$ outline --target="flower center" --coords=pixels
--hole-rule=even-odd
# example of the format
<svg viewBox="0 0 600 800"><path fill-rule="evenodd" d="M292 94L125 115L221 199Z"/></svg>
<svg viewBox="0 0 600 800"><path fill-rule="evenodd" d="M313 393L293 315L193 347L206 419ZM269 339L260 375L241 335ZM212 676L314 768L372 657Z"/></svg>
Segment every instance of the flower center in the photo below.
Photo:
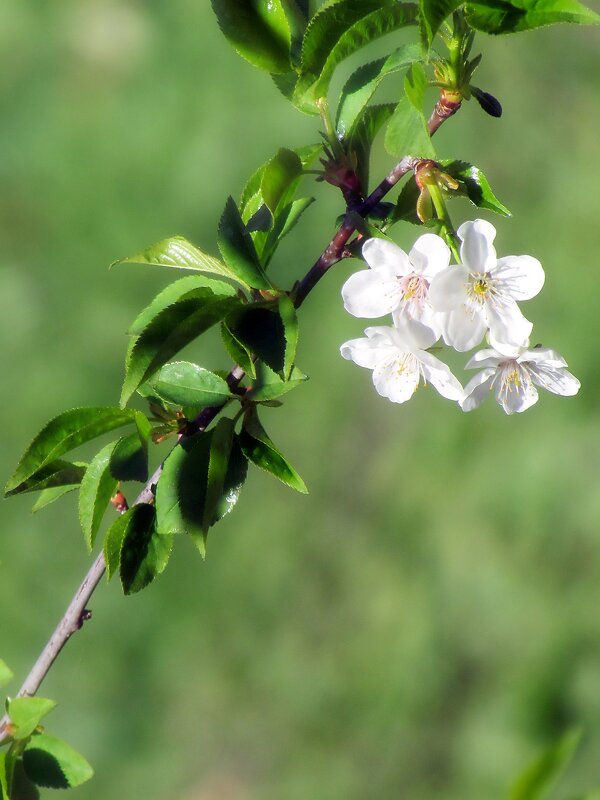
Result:
<svg viewBox="0 0 600 800"><path fill-rule="evenodd" d="M482 305L485 302L493 299L497 293L497 290L489 272L484 273L474 273L469 276L469 280L467 292L469 298L478 305Z"/></svg>
<svg viewBox="0 0 600 800"><path fill-rule="evenodd" d="M423 276L413 272L408 275L402 277L399 282L402 293L402 299L403 301L420 305L427 300L429 287L429 283Z"/></svg>
<svg viewBox="0 0 600 800"><path fill-rule="evenodd" d="M500 393L505 398L514 392L518 393L527 394L532 384L530 373L525 367L513 359L509 359L500 363L500 370L499 374L500 382Z"/></svg>

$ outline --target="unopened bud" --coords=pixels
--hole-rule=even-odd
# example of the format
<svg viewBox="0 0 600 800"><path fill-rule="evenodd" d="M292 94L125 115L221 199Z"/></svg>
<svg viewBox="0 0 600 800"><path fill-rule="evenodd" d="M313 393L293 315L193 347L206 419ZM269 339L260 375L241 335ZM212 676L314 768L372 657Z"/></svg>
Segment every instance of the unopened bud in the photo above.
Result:
<svg viewBox="0 0 600 800"><path fill-rule="evenodd" d="M482 109L489 115L493 117L498 118L502 116L502 107L499 101L492 94L471 86L471 91Z"/></svg>

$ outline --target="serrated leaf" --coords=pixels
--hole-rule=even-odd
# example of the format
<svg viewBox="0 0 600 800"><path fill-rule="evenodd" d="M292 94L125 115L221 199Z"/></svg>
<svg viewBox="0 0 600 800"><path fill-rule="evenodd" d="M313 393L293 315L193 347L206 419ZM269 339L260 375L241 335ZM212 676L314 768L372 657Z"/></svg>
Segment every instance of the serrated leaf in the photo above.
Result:
<svg viewBox="0 0 600 800"><path fill-rule="evenodd" d="M338 135L343 138L348 138L354 126L381 82L386 76L397 73L409 67L413 63L423 59L419 45L410 44L399 48L388 56L363 65L354 72L343 87L337 111L336 124Z"/></svg>
<svg viewBox="0 0 600 800"><path fill-rule="evenodd" d="M184 347L226 316L239 302L237 298L217 295L208 289L198 289L190 296L175 302L158 312L135 340L129 352L126 367L126 375L121 396L121 405L125 404L140 384L147 380L173 356Z"/></svg>
<svg viewBox="0 0 600 800"><path fill-rule="evenodd" d="M19 484L15 489L6 492L7 497L16 494L44 490L67 486L74 489L79 484L85 471L86 465L82 462L72 462L61 459L56 459L37 470L26 480Z"/></svg>
<svg viewBox="0 0 600 800"><path fill-rule="evenodd" d="M276 302L253 304L233 313L226 321L228 328L236 339L249 351L263 361L276 372L283 373L289 363L292 345L295 351L295 344L293 340L289 341L286 337L286 329Z"/></svg>
<svg viewBox="0 0 600 800"><path fill-rule="evenodd" d="M280 0L225 0L212 0L212 7L217 17L220 28L236 52L252 64L271 73L287 72L290 68L290 28Z"/></svg>
<svg viewBox="0 0 600 800"><path fill-rule="evenodd" d="M228 267L219 260L204 253L182 236L174 236L159 242L132 256L117 260L111 266L123 264L146 264L184 270L192 270L219 277L238 283L242 282Z"/></svg>
<svg viewBox="0 0 600 800"><path fill-rule="evenodd" d="M395 0L345 0L326 7L313 17L307 28L303 42L300 75L294 94L295 102L299 108L310 113L318 113L317 100L327 95L329 83L337 66L348 57L366 45L386 34L405 26L417 23L417 6L411 3L400 3Z"/></svg>
<svg viewBox="0 0 600 800"><path fill-rule="evenodd" d="M82 784L93 776L93 769L84 757L60 739L44 734L39 734L34 736L26 746L22 756L24 769L29 779L39 786L51 788L71 788Z"/></svg>
<svg viewBox="0 0 600 800"><path fill-rule="evenodd" d="M302 493L308 493L305 483L291 465L277 449L266 433L260 422L256 413L250 413L246 415L240 437L240 446L245 457L257 466L273 475L290 487Z"/></svg>
<svg viewBox="0 0 600 800"><path fill-rule="evenodd" d="M421 39L425 52L428 52L434 38L445 19L457 9L462 4L462 0L419 0L419 15Z"/></svg>
<svg viewBox="0 0 600 800"><path fill-rule="evenodd" d="M528 30L557 23L592 24L600 24L600 15L575 0L511 0L482 0L466 4L466 17L469 25L478 30L492 34L504 34Z"/></svg>
<svg viewBox="0 0 600 800"><path fill-rule="evenodd" d="M295 361L299 330L296 311L293 303L287 295L282 295L278 301L278 311L283 324L286 345L285 345L283 377L287 380L289 377Z"/></svg>
<svg viewBox="0 0 600 800"><path fill-rule="evenodd" d="M4 660L0 659L0 689L9 684L12 679L13 679L14 675L12 671L5 662Z"/></svg>
<svg viewBox="0 0 600 800"><path fill-rule="evenodd" d="M388 124L385 136L385 147L388 153L397 158L408 156L431 159L435 159L435 153L423 114L417 110L407 97L403 97L398 104Z"/></svg>
<svg viewBox="0 0 600 800"><path fill-rule="evenodd" d="M273 287L261 265L251 237L247 231L239 211L232 197L229 197L219 223L217 242L220 252L230 269L245 283L255 289L269 289Z"/></svg>
<svg viewBox="0 0 600 800"><path fill-rule="evenodd" d="M32 441L22 458L15 472L7 484L5 491L7 496L27 489L20 488L28 479L69 451L107 432L134 422L139 412L115 407L100 407L96 408L78 408L62 413L50 421ZM45 484L42 488L55 484Z"/></svg>
<svg viewBox="0 0 600 800"><path fill-rule="evenodd" d="M68 485L49 488L42 490L36 501L32 507L32 513L36 513L57 500L61 497L69 493L75 491L78 487L77 483L74 485Z"/></svg>
<svg viewBox="0 0 600 800"><path fill-rule="evenodd" d="M368 106L352 130L349 142L349 151L355 154L357 162L357 172L362 188L366 193L369 183L369 167L371 147L374 140L381 127L390 119L396 107L394 104Z"/></svg>
<svg viewBox="0 0 600 800"><path fill-rule="evenodd" d="M282 147L273 158L267 163L261 179L260 191L264 201L274 218L280 203L286 196L291 186L295 185L298 179L302 174L302 163L298 155L293 151Z"/></svg>
<svg viewBox="0 0 600 800"><path fill-rule="evenodd" d="M53 709L57 705L55 701L49 699L38 697L18 697L7 701L7 712L13 726L11 736L18 741L29 737L40 723L41 719Z"/></svg>
<svg viewBox="0 0 600 800"><path fill-rule="evenodd" d="M131 512L122 541L119 554L120 565L119 569L121 581L125 596L141 591L166 569L172 549L172 537L159 534L156 529L156 514L154 506L146 504L139 504L132 507L127 514Z"/></svg>
<svg viewBox="0 0 600 800"><path fill-rule="evenodd" d="M296 200L283 208L278 214L273 228L269 233L265 240L261 250L262 262L268 265L279 243L295 226L308 207L314 202L315 198L309 197Z"/></svg>
<svg viewBox="0 0 600 800"><path fill-rule="evenodd" d="M224 320L221 326L221 332L222 340L227 351L231 358L243 369L245 373L251 377L255 377L255 366L251 351L231 330L226 320Z"/></svg>
<svg viewBox="0 0 600 800"><path fill-rule="evenodd" d="M118 442L111 442L98 452L88 467L81 483L79 498L79 518L86 543L91 551L94 544L97 533L110 500L116 490L118 481L111 473L110 466L111 456Z"/></svg>
<svg viewBox="0 0 600 800"><path fill-rule="evenodd" d="M428 87L428 77L421 63L415 62L411 66L407 72L404 81L404 88L406 96L415 109L422 113L425 93Z"/></svg>
<svg viewBox="0 0 600 800"><path fill-rule="evenodd" d="M168 402L181 406L193 406L220 405L232 396L228 385L224 379L197 364L185 361L170 362L162 367L152 380L151 385L158 396Z"/></svg>
<svg viewBox="0 0 600 800"><path fill-rule="evenodd" d="M202 524L203 534L207 535L209 528L212 524L216 507L223 494L224 484L232 446L235 425L232 419L222 417L212 431L207 478L207 485Z"/></svg>
<svg viewBox="0 0 600 800"><path fill-rule="evenodd" d="M274 372L267 367L264 363L260 362L257 366L257 375L251 390L247 393L246 397L255 402L266 402L271 401L292 390L308 379L300 370L295 367L292 370L288 380L284 381Z"/></svg>
<svg viewBox="0 0 600 800"><path fill-rule="evenodd" d="M467 162L455 160L454 161L444 160L440 162L444 171L456 179L461 183L458 190L447 193L449 198L456 194L460 194L467 197L475 206L493 211L504 216L511 216L510 212L498 199L494 194L486 177L479 168Z"/></svg>
<svg viewBox="0 0 600 800"><path fill-rule="evenodd" d="M516 780L512 786L509 795L509 800L543 800L572 758L577 748L581 738L581 730L573 730L568 732L556 743L549 747L543 755L532 763Z"/></svg>

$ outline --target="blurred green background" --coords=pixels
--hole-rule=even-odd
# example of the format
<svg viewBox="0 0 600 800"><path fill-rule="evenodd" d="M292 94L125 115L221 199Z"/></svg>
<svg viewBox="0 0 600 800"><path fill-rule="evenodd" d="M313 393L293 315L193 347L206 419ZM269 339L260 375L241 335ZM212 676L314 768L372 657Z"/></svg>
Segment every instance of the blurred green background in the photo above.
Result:
<svg viewBox="0 0 600 800"><path fill-rule="evenodd" d="M600 54L598 30L562 27L504 38L476 40L485 57L476 82L504 102L504 118L493 121L472 102L435 137L440 156L465 158L482 167L514 219L496 219L499 254L528 253L539 257L548 273L544 292L524 307L539 340L563 353L583 387L573 400L544 394L527 414L507 419L492 401L469 416L427 389L401 407L376 396L368 373L339 358L339 343L362 334L361 322L344 313L338 290L359 263L346 261L329 274L302 309L299 365L312 379L264 417L272 436L306 480L311 494L299 496L265 475L252 471L238 507L212 534L206 563L181 539L166 574L141 595L123 599L117 584L102 585L92 603L93 619L69 645L41 691L60 702L48 726L83 751L97 771L93 781L77 790L76 797L160 800L361 800L365 798L480 800L503 797L513 775L573 723L584 726L585 741L555 798L600 784L600 367L598 333ZM4 483L30 438L52 416L69 407L117 402L128 323L173 275L136 266L106 271L109 262L179 232L214 254L216 225L227 194L238 196L247 176L279 148L317 141L318 121L301 115L282 99L268 77L239 59L220 34L208 1L63 0L59 3L9 0L0 6L1 93L0 140L0 330L4 429L0 471ZM0 654L23 678L90 563L76 521L75 494L32 516L28 497L1 502ZM330 237L342 205L335 189L306 182L318 199L272 265L284 286L305 272ZM216 337L189 352L210 368L228 364ZM380 146L371 172L378 181L392 165ZM408 248L418 232L409 225L395 229L396 241ZM476 215L467 205L456 207L456 222ZM382 41L372 52L386 52L403 36Z"/></svg>

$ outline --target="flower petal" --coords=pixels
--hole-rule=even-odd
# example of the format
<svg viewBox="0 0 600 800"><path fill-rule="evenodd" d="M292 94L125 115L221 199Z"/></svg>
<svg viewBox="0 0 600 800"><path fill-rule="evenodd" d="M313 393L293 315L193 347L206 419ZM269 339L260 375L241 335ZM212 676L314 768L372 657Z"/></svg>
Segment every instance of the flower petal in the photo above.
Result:
<svg viewBox="0 0 600 800"><path fill-rule="evenodd" d="M462 305L467 297L469 272L466 267L459 265L455 265L447 268L438 273L433 279L428 294L428 298L433 308L437 311L450 311Z"/></svg>
<svg viewBox="0 0 600 800"><path fill-rule="evenodd" d="M530 256L524 255L522 256L509 256L499 259L496 266L490 270L494 279L502 285L502 289L517 301L530 299L538 294L544 285L545 274L540 261Z"/></svg>
<svg viewBox="0 0 600 800"><path fill-rule="evenodd" d="M443 315L439 312L434 311L429 303L425 302L419 305L412 305L410 308L404 305L392 312L393 321L396 326L401 317L407 317L424 326L430 330L435 338L430 344L426 345L427 348L441 337L442 329Z"/></svg>
<svg viewBox="0 0 600 800"><path fill-rule="evenodd" d="M530 336L534 324L525 318L514 300L509 297L504 297L501 303L484 303L484 313L489 329L489 341L493 348L502 350L502 344L518 347L524 344Z"/></svg>
<svg viewBox="0 0 600 800"><path fill-rule="evenodd" d="M430 279L432 278L442 270L448 267L450 260L450 250L442 238L436 234L429 233L423 235L417 239L409 254L409 259L416 272L423 274Z"/></svg>
<svg viewBox="0 0 600 800"><path fill-rule="evenodd" d="M364 242L362 249L362 253L363 257L372 270L383 271L387 276L396 275L404 275L413 271L408 255L397 245L389 240L378 238L371 238Z"/></svg>
<svg viewBox="0 0 600 800"><path fill-rule="evenodd" d="M497 258L493 244L496 234L496 230L492 224L484 220L479 219L463 223L456 232L462 241L460 252L462 261L471 272L488 272L495 266Z"/></svg>
<svg viewBox="0 0 600 800"><path fill-rule="evenodd" d="M487 368L482 370L473 377L466 386L464 390L464 394L460 404L463 411L468 412L480 406L490 390L495 372L495 368Z"/></svg>
<svg viewBox="0 0 600 800"><path fill-rule="evenodd" d="M447 365L430 353L423 351L417 355L421 363L421 371L425 379L429 381L439 394L446 398L457 402L461 400L463 396L463 387L457 379L452 373Z"/></svg>
<svg viewBox="0 0 600 800"><path fill-rule="evenodd" d="M382 345L380 339L359 338L350 340L341 345L340 352L344 359L351 360L358 365L365 368L372 369L390 353L395 351L390 346Z"/></svg>
<svg viewBox="0 0 600 800"><path fill-rule="evenodd" d="M518 371L518 380L506 380L502 373L497 373L496 381L494 387L496 399L499 404L508 415L515 413L521 413L529 408L537 402L539 398L538 393L530 377L525 370L514 362L515 367Z"/></svg>
<svg viewBox="0 0 600 800"><path fill-rule="evenodd" d="M562 368L553 368L540 365L529 364L529 370L533 380L536 384L553 393L564 396L573 396L579 391L580 385L580 381L566 369Z"/></svg>
<svg viewBox="0 0 600 800"><path fill-rule="evenodd" d="M485 367L497 367L500 362L503 358L502 354L498 353L494 348L484 348L473 355L465 366L465 369L469 369Z"/></svg>
<svg viewBox="0 0 600 800"><path fill-rule="evenodd" d="M415 350L424 350L433 345L439 337L435 330L428 327L405 313L402 313L395 316L394 320L395 326L395 330L394 341L399 351L404 351L415 352Z"/></svg>
<svg viewBox="0 0 600 800"><path fill-rule="evenodd" d="M379 317L389 313L399 305L402 299L402 292L400 284L396 277L388 278L379 271L375 270L362 270L350 276L343 286L341 291L345 309L355 317L366 318Z"/></svg>
<svg viewBox="0 0 600 800"><path fill-rule="evenodd" d="M418 387L420 375L418 360L410 353L399 353L390 358L387 358L376 366L373 372L373 382L377 392L382 396L387 398L396 403L403 403L410 399Z"/></svg>
<svg viewBox="0 0 600 800"><path fill-rule="evenodd" d="M478 345L483 339L486 329L486 325L481 311L463 305L455 310L448 313L443 326L443 337L445 342L459 352L465 352Z"/></svg>
<svg viewBox="0 0 600 800"><path fill-rule="evenodd" d="M556 351L550 348L536 347L535 348L524 350L517 360L521 363L525 362L535 364L539 364L544 366L558 368L567 366L565 359Z"/></svg>

